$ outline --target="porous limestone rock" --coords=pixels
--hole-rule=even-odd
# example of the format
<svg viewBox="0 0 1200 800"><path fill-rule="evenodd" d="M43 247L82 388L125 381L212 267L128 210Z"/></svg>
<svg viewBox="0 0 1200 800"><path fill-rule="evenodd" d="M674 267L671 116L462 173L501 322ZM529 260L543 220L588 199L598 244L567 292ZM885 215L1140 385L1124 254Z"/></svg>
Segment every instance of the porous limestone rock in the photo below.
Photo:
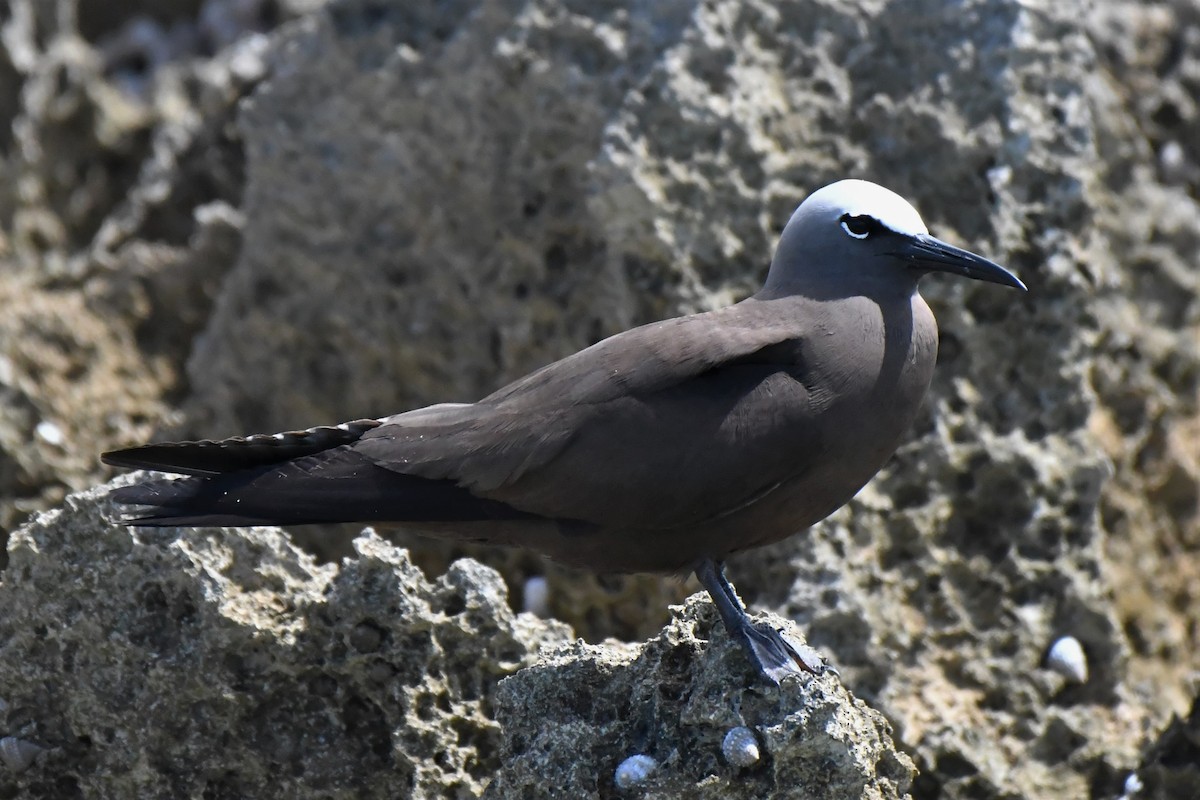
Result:
<svg viewBox="0 0 1200 800"><path fill-rule="evenodd" d="M833 674L785 681L781 687L768 684L751 668L740 645L728 638L708 597L699 593L673 609L672 619L658 636L639 646L590 645L578 642L558 648L535 665L501 682L496 695L496 718L504 731L503 770L489 786L484 798L601 798L621 795L613 780L614 769L628 756L639 752L653 757L659 765L631 796L649 797L730 798L808 797L881 799L906 797L915 771L910 758L894 746L886 719L852 696ZM764 752L760 763L744 770L722 759L722 741L731 726L752 727ZM777 617L771 624L788 624Z"/></svg>
<svg viewBox="0 0 1200 800"><path fill-rule="evenodd" d="M429 582L405 554L369 531L355 540L355 557L339 565L320 565L293 546L278 528L212 529L147 533L113 524L105 517L116 513L99 488L67 498L63 508L38 515L12 536L0 597L0 733L45 748L23 772L0 769L0 796L33 798L114 797L477 797L501 767L502 730L493 717L497 680L535 662L539 649L569 637L567 626L509 610L506 587L497 572L474 561L460 559L444 576Z"/></svg>

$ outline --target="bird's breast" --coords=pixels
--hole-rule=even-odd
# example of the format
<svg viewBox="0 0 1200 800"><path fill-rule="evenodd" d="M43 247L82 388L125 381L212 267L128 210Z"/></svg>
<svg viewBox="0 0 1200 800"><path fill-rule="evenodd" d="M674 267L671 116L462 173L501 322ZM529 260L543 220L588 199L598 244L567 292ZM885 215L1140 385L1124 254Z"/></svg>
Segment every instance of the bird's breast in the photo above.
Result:
<svg viewBox="0 0 1200 800"><path fill-rule="evenodd" d="M838 311L835 324L826 324L819 335L806 338L808 385L814 413L812 422L821 429L820 454L797 453L798 470L755 510L762 523L775 522L774 530L756 544L764 544L814 524L851 499L884 465L911 427L930 382L937 351L937 328L929 308L918 295L907 302L884 306L858 297Z"/></svg>
<svg viewBox="0 0 1200 800"><path fill-rule="evenodd" d="M914 414L929 385L937 353L937 329L931 312L922 297L915 295L885 303L860 296L841 300L821 314L813 334L805 338L804 357L810 366L810 388L815 403L822 412L852 414L883 410L882 418L904 417L908 411Z"/></svg>

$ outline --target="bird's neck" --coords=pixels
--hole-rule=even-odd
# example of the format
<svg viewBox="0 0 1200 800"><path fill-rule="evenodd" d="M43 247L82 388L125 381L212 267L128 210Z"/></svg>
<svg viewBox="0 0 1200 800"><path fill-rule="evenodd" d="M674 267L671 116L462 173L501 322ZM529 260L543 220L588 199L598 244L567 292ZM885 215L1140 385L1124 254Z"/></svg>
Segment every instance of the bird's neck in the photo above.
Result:
<svg viewBox="0 0 1200 800"><path fill-rule="evenodd" d="M876 280L866 279L857 283L850 292L844 280L822 280L818 277L807 275L802 278L790 278L778 277L773 280L769 276L762 289L752 297L759 301L771 301L795 297L818 301L834 301L861 298L875 301L882 307L908 304L917 294L917 282L915 277L911 280L881 279Z"/></svg>

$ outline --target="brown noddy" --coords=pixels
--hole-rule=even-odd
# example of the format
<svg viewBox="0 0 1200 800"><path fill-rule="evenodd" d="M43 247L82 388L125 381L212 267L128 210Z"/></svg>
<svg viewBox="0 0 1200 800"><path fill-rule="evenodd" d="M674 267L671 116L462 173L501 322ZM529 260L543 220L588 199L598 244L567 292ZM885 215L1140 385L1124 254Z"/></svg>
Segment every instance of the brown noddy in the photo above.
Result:
<svg viewBox="0 0 1200 800"><path fill-rule="evenodd" d="M733 553L779 541L816 523L850 500L886 462L909 427L930 384L939 342L935 318L917 290L920 277L933 270L1025 289L1015 275L986 259L931 237L916 210L899 195L867 181L843 180L813 192L786 224L762 291L730 307L649 324L616 335L523 377L475 403L439 404L386 417L300 431L212 441L157 443L102 454L106 464L187 475L117 488L111 494L116 503L148 507L142 515L123 520L133 526L231 526L349 522L398 523L436 535L529 548L569 565L599 572L694 572L711 596L726 627L769 679L825 670L822 659L765 624L752 622L724 574L723 561Z"/></svg>

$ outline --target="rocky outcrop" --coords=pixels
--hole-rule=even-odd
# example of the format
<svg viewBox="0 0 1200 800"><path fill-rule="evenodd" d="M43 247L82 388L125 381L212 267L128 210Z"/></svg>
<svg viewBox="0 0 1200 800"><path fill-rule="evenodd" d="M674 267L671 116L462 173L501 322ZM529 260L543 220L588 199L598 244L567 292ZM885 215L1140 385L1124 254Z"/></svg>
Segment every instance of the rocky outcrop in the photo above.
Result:
<svg viewBox="0 0 1200 800"><path fill-rule="evenodd" d="M670 796L752 798L802 785L831 798L900 798L912 781L912 760L896 750L884 717L853 698L832 676L780 688L759 684L739 646L726 639L711 605L696 595L659 636L642 646L570 644L567 625L512 612L500 574L470 559L459 560L437 580L428 581L406 554L368 530L354 541L354 555L339 564L317 564L276 529L209 530L148 534L112 524L104 487L69 497L62 509L41 514L12 537L0 601L7 613L0 619L1 787L11 797L476 797L612 797L616 767L639 746L663 764L641 789ZM721 760L721 737L734 725L750 726L762 737L760 758L739 768Z"/></svg>
<svg viewBox="0 0 1200 800"><path fill-rule="evenodd" d="M0 629L7 736L43 749L25 770L2 777L8 792L27 797L305 797L478 796L497 769L504 735L493 717L496 681L535 661L539 648L568 638L567 626L511 612L500 575L475 561L461 560L433 583L405 555L370 532L355 540L355 557L341 565L318 565L276 529L218 530L150 538L110 523L100 489L68 498L64 508L40 515L12 537L1 597L6 610Z"/></svg>

